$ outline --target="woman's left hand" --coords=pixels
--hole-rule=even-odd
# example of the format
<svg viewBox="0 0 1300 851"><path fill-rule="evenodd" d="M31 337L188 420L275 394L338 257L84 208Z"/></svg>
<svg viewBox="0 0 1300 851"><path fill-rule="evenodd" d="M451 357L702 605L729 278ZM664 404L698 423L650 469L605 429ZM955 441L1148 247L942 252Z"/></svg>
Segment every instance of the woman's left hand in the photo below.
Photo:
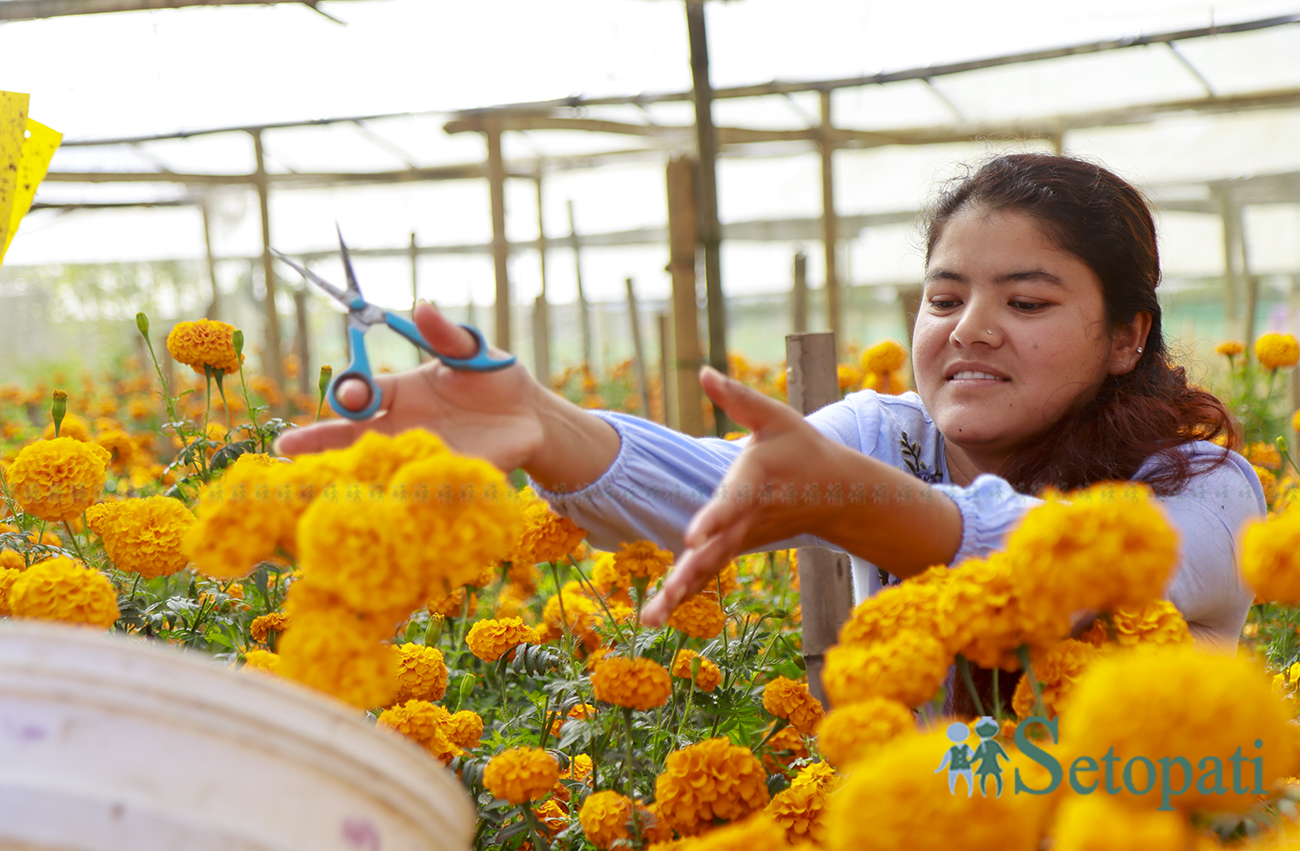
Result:
<svg viewBox="0 0 1300 851"><path fill-rule="evenodd" d="M844 454L858 454L822 436L793 409L707 367L700 374L701 384L707 395L738 424L752 432L751 440L734 462L710 501L696 513L683 536L687 549L681 554L661 590L646 604L641 620L651 626L661 626L678 603L703 589L708 581L742 552L802 534L819 534L820 524L832 506L821 499L822 491L845 475Z"/></svg>

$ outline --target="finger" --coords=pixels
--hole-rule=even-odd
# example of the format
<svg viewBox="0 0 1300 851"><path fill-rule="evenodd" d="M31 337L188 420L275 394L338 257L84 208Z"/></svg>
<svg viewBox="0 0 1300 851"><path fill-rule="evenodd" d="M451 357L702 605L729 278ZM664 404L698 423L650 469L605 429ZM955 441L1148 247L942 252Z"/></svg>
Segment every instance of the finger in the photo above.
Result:
<svg viewBox="0 0 1300 851"><path fill-rule="evenodd" d="M432 305L422 300L417 304L414 314L414 321L424 338L436 352L454 358L469 358L475 355L477 348L476 340L468 331L448 319Z"/></svg>
<svg viewBox="0 0 1300 851"><path fill-rule="evenodd" d="M724 480L718 496L713 498L695 513L684 534L684 541L688 547L694 548L702 544L705 540L728 530L736 530L742 538L748 527L746 510L739 501L730 499L724 495L729 489L735 490L735 482Z"/></svg>
<svg viewBox="0 0 1300 851"><path fill-rule="evenodd" d="M756 434L766 429L794 424L802 420L801 416L790 407L724 375L711 367L701 368L699 378L702 387L711 400L724 410L733 421Z"/></svg>
<svg viewBox="0 0 1300 851"><path fill-rule="evenodd" d="M277 455L290 456L345 448L351 445L366 432L374 428L369 420L359 422L345 419L339 419L320 423L302 428L285 431L274 442L272 452Z"/></svg>
<svg viewBox="0 0 1300 851"><path fill-rule="evenodd" d="M705 588L709 581L723 569L739 551L724 535L707 540L700 548L684 551L657 594L649 600L642 612L642 623L652 627L663 627L671 613L676 607Z"/></svg>
<svg viewBox="0 0 1300 851"><path fill-rule="evenodd" d="M334 392L335 399L344 407L353 411L363 410L370 402L371 394L369 386L363 381L351 377L340 382Z"/></svg>

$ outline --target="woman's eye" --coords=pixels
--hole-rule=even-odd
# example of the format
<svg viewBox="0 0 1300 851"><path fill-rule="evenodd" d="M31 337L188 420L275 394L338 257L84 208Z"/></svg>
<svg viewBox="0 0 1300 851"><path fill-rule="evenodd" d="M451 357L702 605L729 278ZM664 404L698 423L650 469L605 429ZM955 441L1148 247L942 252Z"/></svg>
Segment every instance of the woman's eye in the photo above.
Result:
<svg viewBox="0 0 1300 851"><path fill-rule="evenodd" d="M1023 312L1031 312L1046 307L1047 305L1043 303L1020 301L1014 301L1009 304L1014 308Z"/></svg>
<svg viewBox="0 0 1300 851"><path fill-rule="evenodd" d="M952 299L938 298L934 298L929 301L929 305L934 309L943 310L951 309L959 305L958 301Z"/></svg>

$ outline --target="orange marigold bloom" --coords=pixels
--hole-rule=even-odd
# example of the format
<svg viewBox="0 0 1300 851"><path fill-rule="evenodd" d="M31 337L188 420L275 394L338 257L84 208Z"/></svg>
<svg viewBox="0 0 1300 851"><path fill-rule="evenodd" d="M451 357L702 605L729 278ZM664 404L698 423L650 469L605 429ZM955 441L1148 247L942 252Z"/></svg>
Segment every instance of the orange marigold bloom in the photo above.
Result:
<svg viewBox="0 0 1300 851"><path fill-rule="evenodd" d="M812 735L825 714L820 702L812 696L806 683L799 683L784 677L779 677L765 686L763 697L763 707L775 717L786 719L803 735Z"/></svg>
<svg viewBox="0 0 1300 851"><path fill-rule="evenodd" d="M450 740L448 733L450 716L445 708L424 700L410 700L384 710L378 717L377 724L396 731L412 739L445 764L462 754L462 750Z"/></svg>
<svg viewBox="0 0 1300 851"><path fill-rule="evenodd" d="M858 703L834 708L817 727L817 743L821 752L832 765L843 768L871 753L881 744L916 728L915 716L909 708L900 702L883 698L869 698Z"/></svg>
<svg viewBox="0 0 1300 851"><path fill-rule="evenodd" d="M410 643L404 643L393 648L397 661L397 694L393 702L403 702L414 699L429 701L439 701L446 692L448 681L448 672L442 652L436 648Z"/></svg>
<svg viewBox="0 0 1300 851"><path fill-rule="evenodd" d="M826 652L823 679L828 697L834 706L844 706L873 697L884 697L898 700L910 706L917 706L931 700L945 680L952 658L934 637L904 631L893 639L866 646L854 645L837 645Z"/></svg>
<svg viewBox="0 0 1300 851"><path fill-rule="evenodd" d="M699 671L692 680L696 688L703 692L712 692L722 681L722 676L720 668L710 660L703 657L698 657L695 651L683 648L675 654L671 669L673 676L686 679L692 679L692 664L694 659L700 658Z"/></svg>
<svg viewBox="0 0 1300 851"><path fill-rule="evenodd" d="M477 610L478 596L462 587L447 595L430 599L426 604L426 608L430 614L440 615L447 618L473 617ZM467 605L466 601L466 593L470 594Z"/></svg>
<svg viewBox="0 0 1300 851"><path fill-rule="evenodd" d="M706 640L714 638L721 634L726 622L726 614L720 604L716 592L705 591L689 598L676 607L668 618L667 625L689 636Z"/></svg>
<svg viewBox="0 0 1300 851"><path fill-rule="evenodd" d="M358 624L354 615L346 610L319 609L292 613L293 626L280 637L278 648L282 659L280 673L364 709L388 705L395 689L396 679L396 663L390 646L379 643Z"/></svg>
<svg viewBox="0 0 1300 851"><path fill-rule="evenodd" d="M67 436L36 441L23 448L6 470L6 479L10 494L24 511L48 522L62 522L76 519L102 496L111 454L96 444L77 441Z"/></svg>
<svg viewBox="0 0 1300 851"><path fill-rule="evenodd" d="M576 549L587 533L570 520L553 512L548 504L530 495L531 500L524 509L525 524L516 541L512 562L531 564L560 561Z"/></svg>
<svg viewBox="0 0 1300 851"><path fill-rule="evenodd" d="M20 572L26 569L27 565L25 560L22 554L14 550L0 550L0 569L6 569Z"/></svg>
<svg viewBox="0 0 1300 851"><path fill-rule="evenodd" d="M594 765L590 757L585 754L577 754L570 761L568 767L562 771L552 793L556 798L567 803L570 799L570 784L582 784L589 788L594 770Z"/></svg>
<svg viewBox="0 0 1300 851"><path fill-rule="evenodd" d="M772 774L789 774L787 770L795 761L808 759L809 753L804 738L793 726L786 726L768 736L765 751L762 760L767 771Z"/></svg>
<svg viewBox="0 0 1300 851"><path fill-rule="evenodd" d="M861 357L861 365L863 370L878 375L886 375L900 369L907 360L907 350L900 344L892 340L885 340L865 350Z"/></svg>
<svg viewBox="0 0 1300 851"><path fill-rule="evenodd" d="M466 636L466 643L475 656L487 662L495 662L509 651L522 644L538 644L538 638L535 630L516 617L499 620L480 620L473 625Z"/></svg>
<svg viewBox="0 0 1300 851"><path fill-rule="evenodd" d="M656 779L656 803L666 822L682 836L693 836L714 825L717 820L736 821L766 806L769 801L765 770L759 760L746 748L734 745L727 738L712 738L671 753L667 758L664 771Z"/></svg>
<svg viewBox="0 0 1300 851"><path fill-rule="evenodd" d="M34 564L12 581L7 592L8 606L14 617L58 621L109 629L119 617L116 590L108 578L101 573L64 557L56 557Z"/></svg>
<svg viewBox="0 0 1300 851"><path fill-rule="evenodd" d="M1255 345L1255 354L1261 366L1271 371L1279 368L1293 366L1300 361L1300 343L1291 334L1267 333L1257 339Z"/></svg>
<svg viewBox="0 0 1300 851"><path fill-rule="evenodd" d="M274 674L279 672L280 657L276 654L266 650L255 649L247 651L244 655L244 665L241 669L261 671Z"/></svg>
<svg viewBox="0 0 1300 851"><path fill-rule="evenodd" d="M588 840L600 850L609 849L617 843L630 846L632 838L632 813L635 805L637 825L643 839L648 843L669 841L672 833L652 809L613 790L605 790L594 793L586 799L579 814L579 821Z"/></svg>
<svg viewBox="0 0 1300 851"><path fill-rule="evenodd" d="M16 579L22 574L22 570L11 569L0 565L0 618L13 614L8 601L9 590Z"/></svg>
<svg viewBox="0 0 1300 851"><path fill-rule="evenodd" d="M590 652L601 644L602 640L595 628L599 621L598 604L585 596L564 590L558 595L554 595L547 600L543 610L543 621L555 632L562 634L565 626L580 638Z"/></svg>
<svg viewBox="0 0 1300 851"><path fill-rule="evenodd" d="M75 414L66 413L60 425L59 436L83 442L91 441L90 430L85 420ZM53 424L51 421L46 427L43 433L43 438L49 440L55 437Z"/></svg>
<svg viewBox="0 0 1300 851"><path fill-rule="evenodd" d="M1243 353L1245 350L1244 342L1237 340L1225 340L1216 345L1215 352L1230 357Z"/></svg>
<svg viewBox="0 0 1300 851"><path fill-rule="evenodd" d="M656 662L645 658L607 657L598 664L591 676L591 682L596 698L601 701L643 711L664 705L671 694L671 679L667 670Z"/></svg>
<svg viewBox="0 0 1300 851"><path fill-rule="evenodd" d="M466 750L470 750L478 746L484 730L484 721L478 713L470 710L462 710L450 715L446 723L448 737L453 745Z"/></svg>
<svg viewBox="0 0 1300 851"><path fill-rule="evenodd" d="M561 716L557 715L553 720L548 734L553 737L558 737L564 724L569 720L589 720L596 714L597 708L592 704L579 703L569 710L567 715Z"/></svg>
<svg viewBox="0 0 1300 851"><path fill-rule="evenodd" d="M544 750L521 747L507 750L493 757L483 772L483 785L496 797L516 805L543 797L552 790L559 777L559 766L553 756Z"/></svg>
<svg viewBox="0 0 1300 851"><path fill-rule="evenodd" d="M214 370L221 370L225 375L238 372L244 357L236 352L233 340L234 327L224 322L201 319L194 322L179 322L169 333L166 344L169 352L176 361L192 368L196 373L203 374L205 365Z"/></svg>
<svg viewBox="0 0 1300 851"><path fill-rule="evenodd" d="M271 631L279 633L287 630L289 623L289 616L282 612L272 612L254 618L249 627L251 637L259 643L266 644Z"/></svg>
<svg viewBox="0 0 1300 851"><path fill-rule="evenodd" d="M629 543L624 543L614 557L616 568L630 577L635 582L639 580L651 583L663 576L673 561L672 553L661 549L648 540Z"/></svg>
<svg viewBox="0 0 1300 851"><path fill-rule="evenodd" d="M1057 717L1067 705L1076 680L1084 673L1089 664L1101 654L1094 645L1073 639L1066 639L1047 648L1032 648L1031 661L1035 679L1039 682L1046 716ZM1018 682L1013 695L1012 706L1017 715L1023 719L1039 713L1030 678L1024 675Z"/></svg>
<svg viewBox="0 0 1300 851"><path fill-rule="evenodd" d="M185 568L189 561L181 548L184 536L197 520L192 512L179 500L161 495L99 504L86 509L90 529L101 536L106 552L120 570L136 573L146 578L169 576Z"/></svg>
<svg viewBox="0 0 1300 851"><path fill-rule="evenodd" d="M825 808L828 791L814 784L792 785L775 796L765 809L766 814L785 831L786 838L790 843L811 842L820 848L824 832L822 815Z"/></svg>

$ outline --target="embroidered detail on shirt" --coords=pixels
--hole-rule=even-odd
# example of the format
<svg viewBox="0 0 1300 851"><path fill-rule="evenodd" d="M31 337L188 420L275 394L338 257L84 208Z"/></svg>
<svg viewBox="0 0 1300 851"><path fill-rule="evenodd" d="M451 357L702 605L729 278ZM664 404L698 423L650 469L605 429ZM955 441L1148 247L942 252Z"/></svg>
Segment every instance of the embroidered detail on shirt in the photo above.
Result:
<svg viewBox="0 0 1300 851"><path fill-rule="evenodd" d="M900 431L899 443L904 463L908 471L915 477L928 484L935 484L942 481L942 475L931 469L921 456L921 449L919 445L911 441L905 431ZM894 584L900 583L901 579L878 567L878 577L882 588Z"/></svg>

